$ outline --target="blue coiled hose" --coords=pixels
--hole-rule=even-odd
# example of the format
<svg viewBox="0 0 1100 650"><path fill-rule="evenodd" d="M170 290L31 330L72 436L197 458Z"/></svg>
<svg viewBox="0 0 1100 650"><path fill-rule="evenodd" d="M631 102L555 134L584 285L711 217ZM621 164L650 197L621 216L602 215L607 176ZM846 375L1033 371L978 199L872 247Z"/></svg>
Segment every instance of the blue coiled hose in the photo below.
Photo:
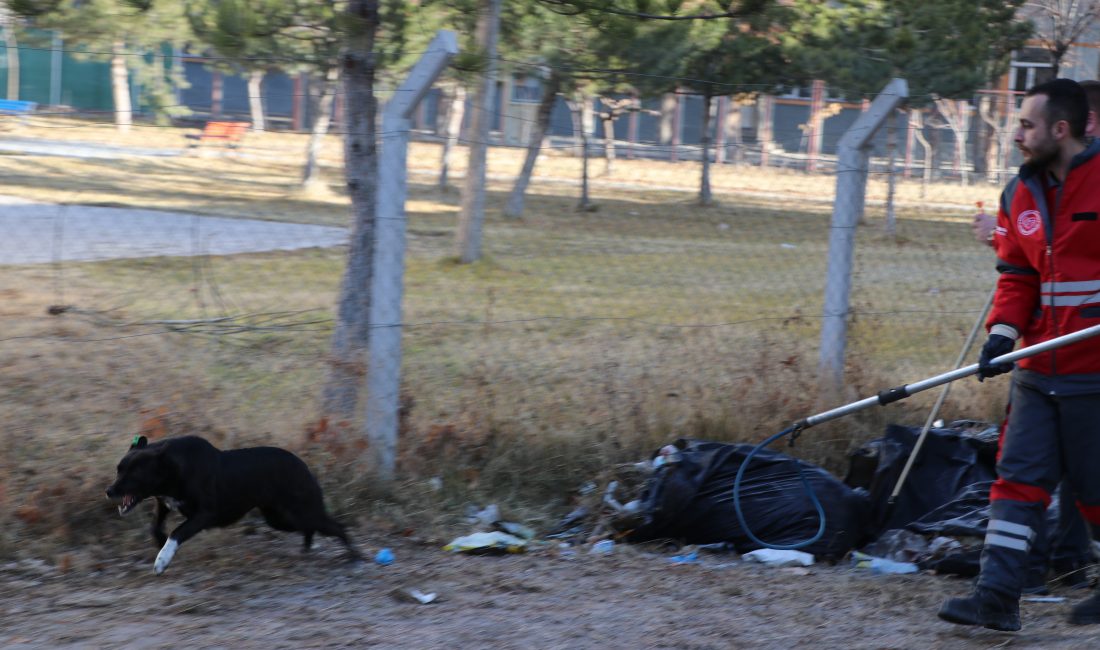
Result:
<svg viewBox="0 0 1100 650"><path fill-rule="evenodd" d="M782 545L769 543L757 538L751 530L742 512L740 501L740 488L743 474L754 456L760 451L776 440L788 435L792 435L792 443L801 431L801 427L797 423L768 438L753 448L741 465L736 475L733 488L733 504L739 522L749 539L762 547L779 550L794 550L808 546L818 541L823 537L826 526L826 516L820 501L805 475L801 463L796 459L792 459L798 470L799 476L817 512L819 519L819 527L816 533L809 539L793 544Z"/></svg>

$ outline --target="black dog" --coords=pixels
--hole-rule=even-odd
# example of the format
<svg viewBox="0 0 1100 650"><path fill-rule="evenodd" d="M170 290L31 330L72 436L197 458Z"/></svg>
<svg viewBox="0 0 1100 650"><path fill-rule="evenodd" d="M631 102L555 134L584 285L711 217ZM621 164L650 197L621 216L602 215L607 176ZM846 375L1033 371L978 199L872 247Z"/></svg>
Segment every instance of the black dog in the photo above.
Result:
<svg viewBox="0 0 1100 650"><path fill-rule="evenodd" d="M117 466L117 479L106 491L108 499L121 499L120 514L125 515L145 498L156 497L156 513L151 533L160 550L154 564L155 573L161 574L171 561L179 545L206 528L227 526L239 520L252 509L258 508L269 525L278 530L303 533L305 551L310 549L314 532L340 539L354 559L360 557L346 536L345 527L326 514L321 488L305 463L291 452L273 446L221 451L201 437L189 436L170 438L150 444L144 436L138 436ZM187 519L167 536L164 531L164 521L171 506L175 508Z"/></svg>

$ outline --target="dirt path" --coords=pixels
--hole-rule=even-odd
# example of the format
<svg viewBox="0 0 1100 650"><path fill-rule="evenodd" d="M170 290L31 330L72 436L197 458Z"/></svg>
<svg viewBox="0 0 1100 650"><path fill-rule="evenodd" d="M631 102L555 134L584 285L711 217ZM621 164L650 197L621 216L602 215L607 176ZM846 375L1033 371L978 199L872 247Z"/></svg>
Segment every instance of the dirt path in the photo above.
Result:
<svg viewBox="0 0 1100 650"><path fill-rule="evenodd" d="M1064 612L1081 593L1058 591L1067 603L1024 603L1025 630L1010 634L944 624L933 615L944 596L966 593L967 581L929 575L881 576L842 566L815 566L808 569L772 569L742 562L732 555L704 555L702 563L679 565L657 550L618 546L611 555L566 554L552 548L522 555L483 557L447 554L439 546L386 537L360 541L368 553L388 545L397 556L394 565L348 565L336 545L322 541L312 556L300 558L295 538L262 532L244 537L240 528L203 534L184 547L163 577L152 575L153 550L132 552L63 572L51 564L27 560L0 565L0 648L92 647L97 648L219 647L228 648L375 647L388 648L793 648L897 649L906 648L1100 648L1100 630L1065 625ZM392 594L403 587L438 593L441 601L425 605L401 601Z"/></svg>

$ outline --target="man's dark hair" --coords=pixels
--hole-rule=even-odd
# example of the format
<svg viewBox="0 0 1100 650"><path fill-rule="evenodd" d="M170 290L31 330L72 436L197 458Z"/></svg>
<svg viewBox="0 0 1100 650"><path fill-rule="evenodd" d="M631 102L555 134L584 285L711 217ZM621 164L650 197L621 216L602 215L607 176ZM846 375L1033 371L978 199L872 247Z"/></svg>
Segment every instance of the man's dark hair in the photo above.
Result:
<svg viewBox="0 0 1100 650"><path fill-rule="evenodd" d="M1047 99L1044 114L1049 126L1063 120L1067 122L1070 128L1070 134L1076 138L1082 138L1085 134L1089 104L1086 92L1079 83L1073 80L1064 78L1058 78L1034 86L1026 92L1026 96L1045 95Z"/></svg>

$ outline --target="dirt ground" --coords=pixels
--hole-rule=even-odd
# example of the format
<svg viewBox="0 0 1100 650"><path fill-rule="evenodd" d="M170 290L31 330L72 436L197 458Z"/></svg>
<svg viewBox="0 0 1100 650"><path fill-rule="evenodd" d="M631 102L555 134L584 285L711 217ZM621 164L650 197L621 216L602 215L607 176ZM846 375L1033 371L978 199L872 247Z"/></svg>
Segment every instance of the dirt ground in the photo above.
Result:
<svg viewBox="0 0 1100 650"><path fill-rule="evenodd" d="M23 560L0 565L0 648L101 648L303 648L336 647L424 648L793 648L899 649L918 648L1100 648L1100 629L1067 625L1063 617L1082 592L1054 591L1065 603L1024 602L1024 631L1012 634L941 623L934 615L943 597L966 593L966 580L930 575L877 575L844 565L778 569L745 562L732 554L701 554L698 564L677 564L662 549L617 545L609 555L594 555L581 548L569 552L550 546L517 555L473 556L444 552L438 543L392 536L359 537L359 545L369 557L383 547L393 549L394 564L349 563L337 544L320 539L311 555L302 557L295 537L241 527L203 533L182 548L165 574L158 577L152 571L153 548L113 553L106 548L53 561ZM405 588L439 595L431 604L409 602L397 596Z"/></svg>

